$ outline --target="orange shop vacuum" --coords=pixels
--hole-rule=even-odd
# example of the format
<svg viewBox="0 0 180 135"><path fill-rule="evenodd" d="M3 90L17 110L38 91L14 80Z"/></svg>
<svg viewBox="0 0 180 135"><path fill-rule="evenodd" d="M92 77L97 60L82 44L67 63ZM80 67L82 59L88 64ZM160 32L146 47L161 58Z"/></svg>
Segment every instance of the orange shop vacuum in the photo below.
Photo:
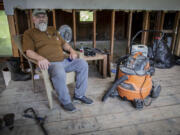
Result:
<svg viewBox="0 0 180 135"><path fill-rule="evenodd" d="M112 86L104 95L102 99L103 102L105 102L109 96L112 97L116 96L120 96L123 100L126 100L131 101L133 106L137 109L142 109L145 105L147 106L151 104L152 100L152 98L157 98L159 95L161 90L161 86L159 85L155 85L153 81L152 80L152 75L154 74L155 70L154 66L150 65L150 61L148 57L148 47L145 45L140 45L142 44L136 45L132 45L134 42L134 40L140 33L145 32L159 32L161 31L149 30L141 30L133 37L131 42L130 49L130 54L120 57L117 63L116 74L115 80L113 85ZM161 40L164 34L164 33L160 32L162 33Z"/></svg>

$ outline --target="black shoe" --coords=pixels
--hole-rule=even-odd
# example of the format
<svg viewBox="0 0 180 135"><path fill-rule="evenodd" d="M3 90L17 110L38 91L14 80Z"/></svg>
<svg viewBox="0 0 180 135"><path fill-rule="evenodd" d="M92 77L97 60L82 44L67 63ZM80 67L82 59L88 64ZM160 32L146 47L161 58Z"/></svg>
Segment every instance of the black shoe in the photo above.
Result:
<svg viewBox="0 0 180 135"><path fill-rule="evenodd" d="M79 102L80 100L81 103L88 104L93 104L93 100L90 100L92 99L85 97L87 96L80 97L82 98L78 98L74 96L73 101L74 102Z"/></svg>
<svg viewBox="0 0 180 135"><path fill-rule="evenodd" d="M14 122L15 114L13 113L9 113L7 114L3 117L4 123L5 121L5 126L9 128L11 131L14 127Z"/></svg>
<svg viewBox="0 0 180 135"><path fill-rule="evenodd" d="M70 104L62 105L62 106L66 111L75 112L76 110L76 109L72 103L68 103Z"/></svg>

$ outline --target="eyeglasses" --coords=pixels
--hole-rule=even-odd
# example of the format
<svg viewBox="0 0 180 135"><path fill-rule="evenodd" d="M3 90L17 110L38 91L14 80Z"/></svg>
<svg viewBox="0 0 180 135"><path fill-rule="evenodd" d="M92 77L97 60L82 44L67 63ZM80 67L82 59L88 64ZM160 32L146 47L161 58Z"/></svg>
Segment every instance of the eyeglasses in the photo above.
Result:
<svg viewBox="0 0 180 135"><path fill-rule="evenodd" d="M36 18L40 19L40 18L44 19L48 17L47 16L46 14L39 14L35 16L37 17Z"/></svg>

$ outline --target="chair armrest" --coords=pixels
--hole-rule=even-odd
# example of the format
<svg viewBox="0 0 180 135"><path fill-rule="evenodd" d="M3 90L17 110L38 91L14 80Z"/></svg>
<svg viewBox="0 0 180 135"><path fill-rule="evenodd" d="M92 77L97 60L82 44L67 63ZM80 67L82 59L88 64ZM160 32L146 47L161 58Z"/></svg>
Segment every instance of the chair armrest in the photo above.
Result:
<svg viewBox="0 0 180 135"><path fill-rule="evenodd" d="M31 62L37 65L38 65L37 61L34 60L26 56L27 58L26 59Z"/></svg>

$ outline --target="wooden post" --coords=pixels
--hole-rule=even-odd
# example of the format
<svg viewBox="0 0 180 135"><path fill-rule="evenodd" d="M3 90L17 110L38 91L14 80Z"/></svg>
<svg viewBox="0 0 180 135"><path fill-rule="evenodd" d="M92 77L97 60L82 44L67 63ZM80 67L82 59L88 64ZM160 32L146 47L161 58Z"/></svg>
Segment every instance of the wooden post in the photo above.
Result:
<svg viewBox="0 0 180 135"><path fill-rule="evenodd" d="M10 33L12 46L12 50L13 54L14 57L18 57L19 56L18 49L15 44L13 39L12 38L12 37L16 35L15 24L14 20L14 16L10 15L7 16L8 20Z"/></svg>
<svg viewBox="0 0 180 135"><path fill-rule="evenodd" d="M115 10L113 10L111 16L111 35L110 48L110 52L111 62L113 60L113 56L114 42L114 38L115 24Z"/></svg>
<svg viewBox="0 0 180 135"><path fill-rule="evenodd" d="M172 41L171 47L172 53L174 53L175 47L176 38L177 36L178 26L180 18L180 11L176 12L176 14L174 23L173 30L174 32L172 38L173 36Z"/></svg>
<svg viewBox="0 0 180 135"><path fill-rule="evenodd" d="M160 10L157 14L155 28L155 30L159 30L159 31L163 30L164 20L165 16L165 12L161 11ZM158 36L162 35L159 33L155 33L157 34L152 34Z"/></svg>
<svg viewBox="0 0 180 135"><path fill-rule="evenodd" d="M14 17L15 25L16 31L16 35L17 35L21 34L19 32L18 17L17 10L15 10ZM22 69L24 70L23 57L19 51L18 52L20 57L21 65Z"/></svg>
<svg viewBox="0 0 180 135"><path fill-rule="evenodd" d="M19 30L18 21L17 10L15 10L14 15L14 19L16 31L16 34L19 34Z"/></svg>
<svg viewBox="0 0 180 135"><path fill-rule="evenodd" d="M149 15L149 11L147 11L144 13L143 20L143 24L142 28L143 26L143 30L148 30L150 26L150 20ZM143 44L147 44L148 38L148 34L150 33L146 32L144 32L142 33L141 42Z"/></svg>
<svg viewBox="0 0 180 135"><path fill-rule="evenodd" d="M126 28L125 25L126 21L125 16L126 15L125 12L123 12L122 21L123 22L122 27L122 37L125 38L126 37L125 34L126 29L124 28Z"/></svg>
<svg viewBox="0 0 180 135"><path fill-rule="evenodd" d="M52 11L53 19L53 25L56 30L56 16L54 8Z"/></svg>
<svg viewBox="0 0 180 135"><path fill-rule="evenodd" d="M154 30L159 30L159 31L163 30L164 21L165 13L163 11L159 11L158 13L157 11L157 16L156 16ZM162 35L159 33L153 33L153 35L152 42L153 42L155 37L158 36Z"/></svg>
<svg viewBox="0 0 180 135"><path fill-rule="evenodd" d="M93 48L96 48L96 11L94 11L93 14Z"/></svg>
<svg viewBox="0 0 180 135"><path fill-rule="evenodd" d="M74 49L76 46L76 12L77 11L73 10L73 33L74 45Z"/></svg>
<svg viewBox="0 0 180 135"><path fill-rule="evenodd" d="M30 21L30 24L31 28L34 28L34 25L32 17L32 9L30 9L29 14L30 19L29 17Z"/></svg>
<svg viewBox="0 0 180 135"><path fill-rule="evenodd" d="M176 45L174 50L174 54L178 56L180 56L180 26L179 24L178 28L177 32L178 30L177 35L177 39L176 37L177 40Z"/></svg>
<svg viewBox="0 0 180 135"><path fill-rule="evenodd" d="M129 12L128 21L128 43L126 52L129 53L130 53L130 49L131 37L132 21L132 17L133 13L132 11Z"/></svg>
<svg viewBox="0 0 180 135"><path fill-rule="evenodd" d="M27 19L28 27L29 28L31 28L30 15L29 10L26 10Z"/></svg>
<svg viewBox="0 0 180 135"><path fill-rule="evenodd" d="M107 76L107 55L104 55L103 62L103 77L106 78Z"/></svg>
<svg viewBox="0 0 180 135"><path fill-rule="evenodd" d="M164 22L165 16L165 12L163 10L161 13L161 17L160 26L159 30L163 30Z"/></svg>

